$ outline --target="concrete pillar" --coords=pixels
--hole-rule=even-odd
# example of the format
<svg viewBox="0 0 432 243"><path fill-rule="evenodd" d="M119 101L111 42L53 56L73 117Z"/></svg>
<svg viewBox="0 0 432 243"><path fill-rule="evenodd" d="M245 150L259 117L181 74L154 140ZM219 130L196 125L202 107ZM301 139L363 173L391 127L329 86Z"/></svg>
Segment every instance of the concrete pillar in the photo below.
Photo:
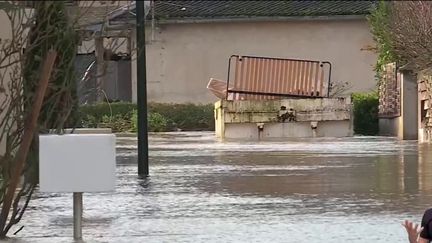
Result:
<svg viewBox="0 0 432 243"><path fill-rule="evenodd" d="M417 80L418 90L417 95L418 93L417 103L417 107L418 113L417 117L418 133L418 142L421 143L425 142L424 133L424 128L422 124L422 115L423 107L422 98L420 93L421 91L419 85L419 80Z"/></svg>
<svg viewBox="0 0 432 243"><path fill-rule="evenodd" d="M403 129L402 138L405 140L417 140L418 136L418 109L417 105L418 99L418 92L416 76L412 71L408 70L401 70L402 92L402 100L401 104L403 121Z"/></svg>
<svg viewBox="0 0 432 243"><path fill-rule="evenodd" d="M418 112L419 108L418 101L418 96L417 81L416 76L411 70L407 69L400 69L397 74L400 81L400 86L401 112L399 117L387 118L380 118L379 123L380 135L387 136L395 136L403 140L418 140Z"/></svg>

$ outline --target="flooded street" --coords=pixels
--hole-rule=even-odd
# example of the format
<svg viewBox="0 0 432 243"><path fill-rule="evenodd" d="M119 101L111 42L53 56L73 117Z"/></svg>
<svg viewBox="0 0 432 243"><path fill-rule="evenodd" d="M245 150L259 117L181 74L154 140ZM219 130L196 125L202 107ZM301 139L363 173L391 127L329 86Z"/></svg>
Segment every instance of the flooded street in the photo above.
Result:
<svg viewBox="0 0 432 243"><path fill-rule="evenodd" d="M407 242L405 232L400 223L405 219L420 221L423 211L432 205L432 147L389 138L372 137L305 139L280 142L218 142L212 133L169 133L150 136L150 177L144 181L137 177L136 151L136 138L118 138L117 181L116 193L110 194L84 194L84 223L83 234L86 242L346 242ZM16 236L18 242L72 242L72 194L42 194L37 191L21 223L25 227Z"/></svg>

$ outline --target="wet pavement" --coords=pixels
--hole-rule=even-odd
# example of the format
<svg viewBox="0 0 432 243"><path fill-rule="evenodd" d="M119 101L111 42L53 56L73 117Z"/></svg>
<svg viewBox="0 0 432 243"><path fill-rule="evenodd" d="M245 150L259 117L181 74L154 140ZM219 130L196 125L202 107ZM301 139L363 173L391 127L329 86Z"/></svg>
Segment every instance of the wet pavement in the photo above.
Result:
<svg viewBox="0 0 432 243"><path fill-rule="evenodd" d="M86 242L346 242L407 242L404 230L400 223L405 219L419 221L424 210L432 205L432 146L418 145L416 141L400 141L390 138L371 137L302 139L286 141L248 142L218 142L211 132L167 133L150 136L150 177L144 180L137 177L137 158L136 137L118 138L117 155L117 185L115 193L84 194L84 223L83 234ZM15 229L25 226L15 237L15 242L72 242L72 194L42 194L37 191L22 221Z"/></svg>

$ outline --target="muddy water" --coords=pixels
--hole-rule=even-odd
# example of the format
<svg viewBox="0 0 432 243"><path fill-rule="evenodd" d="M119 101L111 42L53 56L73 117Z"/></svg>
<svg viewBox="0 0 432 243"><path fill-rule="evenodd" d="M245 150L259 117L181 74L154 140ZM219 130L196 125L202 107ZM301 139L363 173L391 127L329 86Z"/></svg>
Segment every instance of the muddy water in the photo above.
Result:
<svg viewBox="0 0 432 243"><path fill-rule="evenodd" d="M419 220L424 210L432 205L432 147L421 146L414 142L403 142L388 138L364 137L337 139L305 139L288 141L248 142L218 142L211 133L170 133L150 136L151 177L144 180L136 176L136 162L137 154L135 138L118 138L117 165L118 185L114 194L84 194L84 230L85 242L347 242L406 242L405 232L400 224L403 219ZM72 242L72 194L42 194L37 192L21 225L26 226L16 235L17 242Z"/></svg>

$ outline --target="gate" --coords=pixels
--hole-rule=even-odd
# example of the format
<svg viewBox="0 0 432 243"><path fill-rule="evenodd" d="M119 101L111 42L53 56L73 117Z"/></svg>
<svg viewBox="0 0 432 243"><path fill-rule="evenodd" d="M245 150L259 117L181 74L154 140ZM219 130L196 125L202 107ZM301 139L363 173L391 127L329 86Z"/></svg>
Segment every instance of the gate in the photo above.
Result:
<svg viewBox="0 0 432 243"><path fill-rule="evenodd" d="M262 57L233 55L229 59L226 97L235 100L265 100L286 97L320 98L329 96L331 72L331 63L327 61L319 61Z"/></svg>

